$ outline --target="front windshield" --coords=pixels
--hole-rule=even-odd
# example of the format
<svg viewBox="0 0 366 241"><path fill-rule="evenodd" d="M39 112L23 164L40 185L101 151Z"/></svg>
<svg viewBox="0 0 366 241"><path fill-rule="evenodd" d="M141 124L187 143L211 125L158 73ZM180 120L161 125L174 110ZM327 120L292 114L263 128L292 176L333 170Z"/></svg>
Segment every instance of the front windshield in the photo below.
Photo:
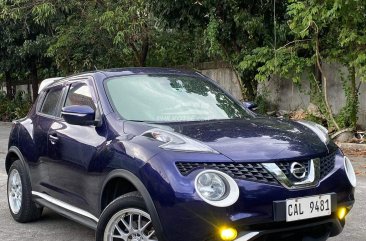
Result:
<svg viewBox="0 0 366 241"><path fill-rule="evenodd" d="M108 79L105 84L109 98L115 110L124 118L128 120L152 122L172 122L201 121L223 119L235 119L249 117L249 114L239 105L229 97L220 89L205 79L191 76L171 75L130 75L128 76L121 76Z"/></svg>

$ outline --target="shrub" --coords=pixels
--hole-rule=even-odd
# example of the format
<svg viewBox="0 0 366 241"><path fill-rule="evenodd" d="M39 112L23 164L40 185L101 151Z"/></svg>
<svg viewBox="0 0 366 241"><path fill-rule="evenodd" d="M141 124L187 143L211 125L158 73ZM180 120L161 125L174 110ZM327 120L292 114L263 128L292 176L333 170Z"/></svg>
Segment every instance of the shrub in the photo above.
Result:
<svg viewBox="0 0 366 241"><path fill-rule="evenodd" d="M6 93L2 91L0 91L0 121L13 121L11 120L22 118L26 116L32 104L28 95L23 91L21 91L17 92L16 96L12 99L7 98Z"/></svg>

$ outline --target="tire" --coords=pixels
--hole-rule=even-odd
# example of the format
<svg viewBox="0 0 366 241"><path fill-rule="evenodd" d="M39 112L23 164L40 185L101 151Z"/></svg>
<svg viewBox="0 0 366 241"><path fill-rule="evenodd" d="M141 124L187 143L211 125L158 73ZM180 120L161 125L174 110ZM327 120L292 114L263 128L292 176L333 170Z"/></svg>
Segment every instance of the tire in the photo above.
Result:
<svg viewBox="0 0 366 241"><path fill-rule="evenodd" d="M43 209L36 206L36 204L32 201L31 186L30 179L23 165L20 160L14 161L9 170L7 185L7 197L9 209L12 216L16 221L21 223L25 223L33 221L38 220L41 216Z"/></svg>
<svg viewBox="0 0 366 241"><path fill-rule="evenodd" d="M116 240L121 241L133 240L150 241L158 241L155 232L155 230L151 222L151 218L147 211L145 203L139 192L131 192L116 199L109 204L102 213L98 223L96 234L96 241L112 241ZM118 234L119 238L115 238L111 237L111 234ZM133 226L129 226L131 222Z"/></svg>

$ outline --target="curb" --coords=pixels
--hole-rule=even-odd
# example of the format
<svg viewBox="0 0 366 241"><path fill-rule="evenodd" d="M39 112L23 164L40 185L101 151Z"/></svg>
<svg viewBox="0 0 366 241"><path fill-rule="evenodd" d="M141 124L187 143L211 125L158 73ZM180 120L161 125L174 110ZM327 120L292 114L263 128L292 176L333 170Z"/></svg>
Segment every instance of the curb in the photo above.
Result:
<svg viewBox="0 0 366 241"><path fill-rule="evenodd" d="M349 149L357 151L366 151L366 144L349 143L335 143L342 149Z"/></svg>
<svg viewBox="0 0 366 241"><path fill-rule="evenodd" d="M12 122L6 122L0 121L0 126L11 126L12 124Z"/></svg>

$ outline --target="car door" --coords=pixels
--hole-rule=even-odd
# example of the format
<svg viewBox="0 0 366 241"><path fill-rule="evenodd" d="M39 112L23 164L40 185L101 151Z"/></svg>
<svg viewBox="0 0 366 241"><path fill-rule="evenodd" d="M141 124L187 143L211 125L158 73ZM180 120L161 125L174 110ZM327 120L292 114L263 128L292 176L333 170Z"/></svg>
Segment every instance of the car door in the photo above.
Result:
<svg viewBox="0 0 366 241"><path fill-rule="evenodd" d="M98 202L96 202L97 198L96 186L100 176L91 172L91 167L95 167L98 157L98 152L103 146L106 140L106 133L103 124L97 127L93 125L85 126L74 125L67 123L62 119L56 121L51 125L48 133L49 139L48 155L52 161L49 168L50 184L53 191L52 195L56 198L74 206L85 209L88 211L95 210ZM69 86L63 106L80 105L87 105L99 112L97 105L96 93L93 86L92 79L81 79L73 81Z"/></svg>
<svg viewBox="0 0 366 241"><path fill-rule="evenodd" d="M36 114L32 116L34 141L35 146L34 153L38 158L36 162L29 162L30 175L32 179L32 186L33 190L41 192L48 192L47 183L49 183L48 166L48 132L51 126L59 117L58 113L60 112L61 104L61 100L63 95L64 89L64 85L59 85L42 92L38 100Z"/></svg>

